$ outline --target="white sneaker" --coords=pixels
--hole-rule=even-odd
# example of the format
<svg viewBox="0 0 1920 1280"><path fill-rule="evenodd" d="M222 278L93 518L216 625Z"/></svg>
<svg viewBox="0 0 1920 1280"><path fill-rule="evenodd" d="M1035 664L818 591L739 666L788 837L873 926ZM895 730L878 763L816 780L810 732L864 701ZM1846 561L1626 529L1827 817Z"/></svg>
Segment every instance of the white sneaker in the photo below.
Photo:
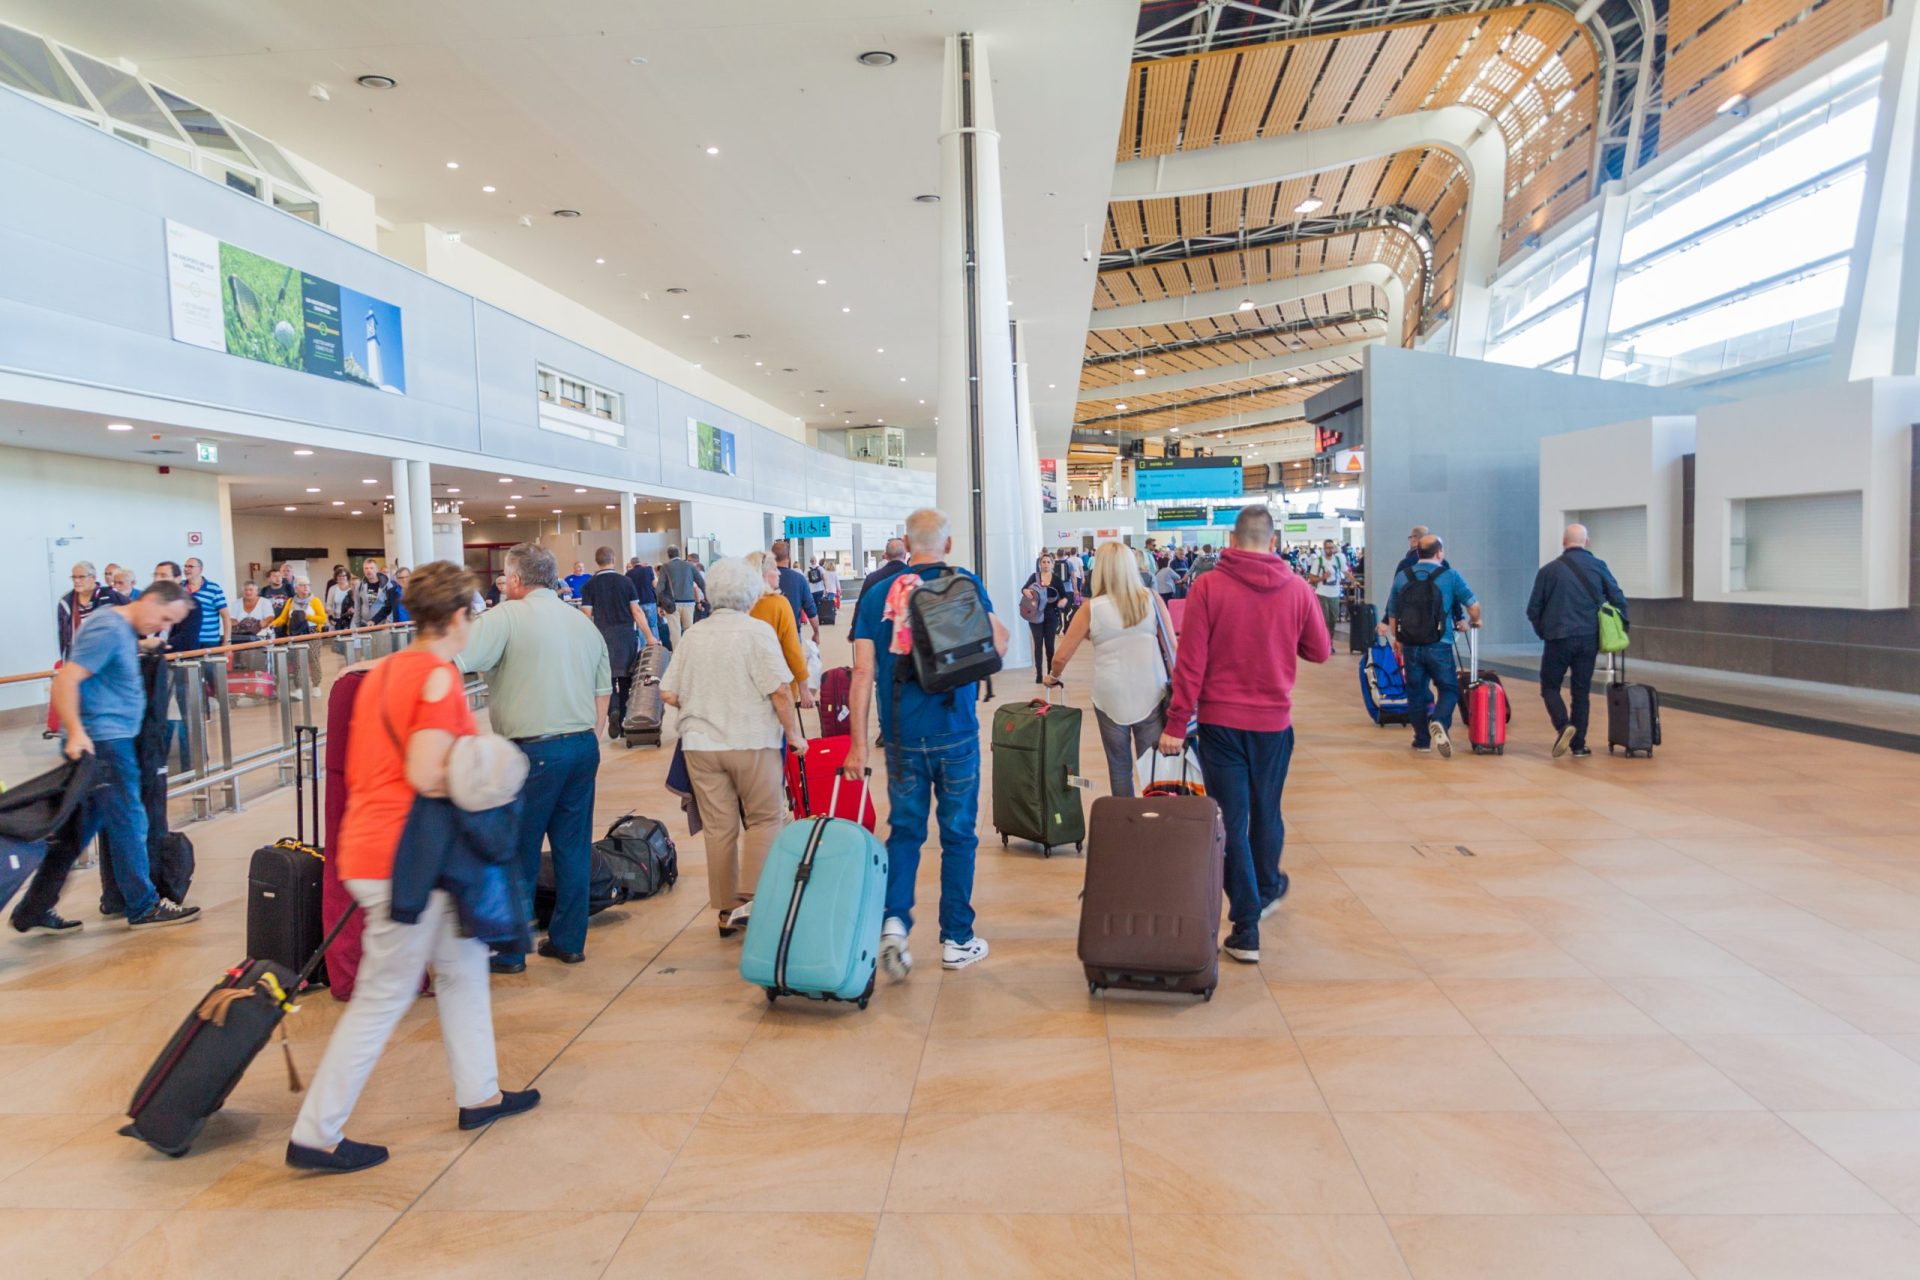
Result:
<svg viewBox="0 0 1920 1280"><path fill-rule="evenodd" d="M910 974L913 962L907 943L907 927L898 917L889 917L884 921L877 964L892 982L904 981Z"/></svg>
<svg viewBox="0 0 1920 1280"><path fill-rule="evenodd" d="M985 940L977 936L965 943L956 943L949 941L942 941L942 968L949 970L958 970L969 966L987 956L989 948Z"/></svg>
<svg viewBox="0 0 1920 1280"><path fill-rule="evenodd" d="M732 929L744 928L749 920L753 902L749 900L733 910L727 919L727 926Z"/></svg>
<svg viewBox="0 0 1920 1280"><path fill-rule="evenodd" d="M1575 727L1570 722L1558 734L1552 749L1552 758L1559 758L1566 755L1572 744L1576 731Z"/></svg>
<svg viewBox="0 0 1920 1280"><path fill-rule="evenodd" d="M1450 758L1452 753L1451 741L1446 727L1436 720L1429 722L1430 735L1433 744L1439 755L1445 758Z"/></svg>

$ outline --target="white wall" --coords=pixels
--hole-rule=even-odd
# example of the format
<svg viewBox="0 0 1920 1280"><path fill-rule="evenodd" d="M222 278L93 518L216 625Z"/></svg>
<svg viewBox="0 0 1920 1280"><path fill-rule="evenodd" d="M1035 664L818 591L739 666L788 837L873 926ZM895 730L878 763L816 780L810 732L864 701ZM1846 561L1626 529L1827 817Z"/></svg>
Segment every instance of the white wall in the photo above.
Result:
<svg viewBox="0 0 1920 1280"><path fill-rule="evenodd" d="M227 551L221 542L218 479L212 475L177 471L162 477L155 467L0 447L0 475L7 477L6 500L0 503L0 596L14 604L9 624L0 630L0 675L49 669L58 655L55 622L56 582L62 588L74 560L90 559L101 572L109 561L133 566L138 584L148 583L155 561L199 555L209 566L227 563ZM0 709L44 705L46 693L43 683L0 687ZM202 543L191 547L188 534L198 532Z"/></svg>
<svg viewBox="0 0 1920 1280"><path fill-rule="evenodd" d="M717 541L719 555L726 557L738 556L752 550L765 549L768 544L764 510L705 500L694 500L681 503L681 533L687 544L697 547L703 545L695 540L712 538ZM710 564L712 556L702 551L703 558Z"/></svg>
<svg viewBox="0 0 1920 1280"><path fill-rule="evenodd" d="M302 157L287 151L288 156L320 201L322 225L325 230L375 252L379 251L376 203L373 195Z"/></svg>
<svg viewBox="0 0 1920 1280"><path fill-rule="evenodd" d="M1539 555L1542 562L1560 555L1563 529L1583 511L1634 508L1644 513L1644 574L1635 574L1615 555L1609 563L1631 598L1678 598L1683 595L1684 507L1684 456L1695 451L1695 420L1690 414L1645 418L1542 438L1540 442ZM1613 556L1605 540L1596 540L1591 550L1604 561Z"/></svg>
<svg viewBox="0 0 1920 1280"><path fill-rule="evenodd" d="M315 571L322 580L334 563L347 563L347 548L382 548L385 544L380 518L335 518L304 516L273 516L236 513L233 518L235 582L226 584L231 592L250 577L263 584L271 564L272 547L327 547L327 561ZM261 566L256 572L249 569L255 562Z"/></svg>

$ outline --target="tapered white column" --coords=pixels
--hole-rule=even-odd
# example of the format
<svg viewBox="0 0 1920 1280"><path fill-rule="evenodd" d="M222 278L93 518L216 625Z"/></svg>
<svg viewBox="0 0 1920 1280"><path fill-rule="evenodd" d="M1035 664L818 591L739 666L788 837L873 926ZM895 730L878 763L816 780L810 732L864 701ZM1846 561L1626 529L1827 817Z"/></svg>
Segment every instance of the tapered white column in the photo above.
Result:
<svg viewBox="0 0 1920 1280"><path fill-rule="evenodd" d="M433 528L433 512L430 473L430 465L424 461L411 461L407 464L407 483L413 560L403 562L408 568L435 559Z"/></svg>
<svg viewBox="0 0 1920 1280"><path fill-rule="evenodd" d="M412 568L416 563L410 480L407 460L394 458L391 462L390 479L393 507L388 536L387 550L390 567L403 565Z"/></svg>
<svg viewBox="0 0 1920 1280"><path fill-rule="evenodd" d="M1889 39L1881 78L1878 108L1846 290L1837 328L1833 365L1844 380L1920 374L1920 249L1915 246L1920 228L1920 90L1920 2L1895 0L1887 25Z"/></svg>
<svg viewBox="0 0 1920 1280"><path fill-rule="evenodd" d="M1041 521L1042 511L1037 433L1032 417L1032 400L1030 390L1030 367L1026 354L1024 324L1014 323L1011 340L1015 364L1016 429L1018 445L1018 476L1023 509L1031 520ZM1059 473L1056 489L1064 508L1067 489L1065 471L1066 458L1059 458Z"/></svg>
<svg viewBox="0 0 1920 1280"><path fill-rule="evenodd" d="M1027 660L1027 636L1012 608L1037 544L1037 499L1029 510L1019 470L1028 460L1019 443L1007 285L998 137L985 51L978 37L964 33L947 37L940 138L941 180L939 371L936 502L951 520L954 544L951 560L979 572L1004 617L1013 617L1010 667Z"/></svg>
<svg viewBox="0 0 1920 1280"><path fill-rule="evenodd" d="M620 528L618 565L623 572L637 553L636 522L636 501L633 492L624 491L619 494L619 518Z"/></svg>

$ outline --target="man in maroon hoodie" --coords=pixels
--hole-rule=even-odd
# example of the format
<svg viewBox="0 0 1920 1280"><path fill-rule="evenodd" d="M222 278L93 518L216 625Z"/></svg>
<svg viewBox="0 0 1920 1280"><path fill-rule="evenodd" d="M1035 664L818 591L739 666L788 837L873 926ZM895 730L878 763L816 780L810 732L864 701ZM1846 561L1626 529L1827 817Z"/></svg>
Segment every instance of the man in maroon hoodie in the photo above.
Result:
<svg viewBox="0 0 1920 1280"><path fill-rule="evenodd" d="M1280 801L1292 753L1291 696L1299 659L1322 664L1331 656L1331 639L1311 587L1274 553L1273 516L1265 506L1249 505L1240 511L1233 530L1233 544L1220 556L1215 570L1197 578L1187 599L1166 723L1171 731L1158 740L1161 753L1176 756L1184 747L1180 733L1197 712L1199 726L1196 743L1209 794L1220 806L1226 832L1225 883L1232 929L1224 948L1230 957L1249 964L1259 960L1259 923L1285 897L1289 877L1279 869L1285 836Z"/></svg>

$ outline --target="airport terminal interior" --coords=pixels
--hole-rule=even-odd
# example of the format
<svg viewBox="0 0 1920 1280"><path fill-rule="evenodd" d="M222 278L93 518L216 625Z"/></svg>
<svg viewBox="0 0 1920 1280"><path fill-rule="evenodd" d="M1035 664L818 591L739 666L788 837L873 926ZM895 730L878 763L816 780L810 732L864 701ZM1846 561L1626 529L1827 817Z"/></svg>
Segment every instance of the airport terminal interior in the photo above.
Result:
<svg viewBox="0 0 1920 1280"><path fill-rule="evenodd" d="M1920 0L335 0L0 0L0 594L0 1164L0 1272L9 1277L1000 1277L1399 1280L1914 1280L1920 1257L1920 253Z"/></svg>

